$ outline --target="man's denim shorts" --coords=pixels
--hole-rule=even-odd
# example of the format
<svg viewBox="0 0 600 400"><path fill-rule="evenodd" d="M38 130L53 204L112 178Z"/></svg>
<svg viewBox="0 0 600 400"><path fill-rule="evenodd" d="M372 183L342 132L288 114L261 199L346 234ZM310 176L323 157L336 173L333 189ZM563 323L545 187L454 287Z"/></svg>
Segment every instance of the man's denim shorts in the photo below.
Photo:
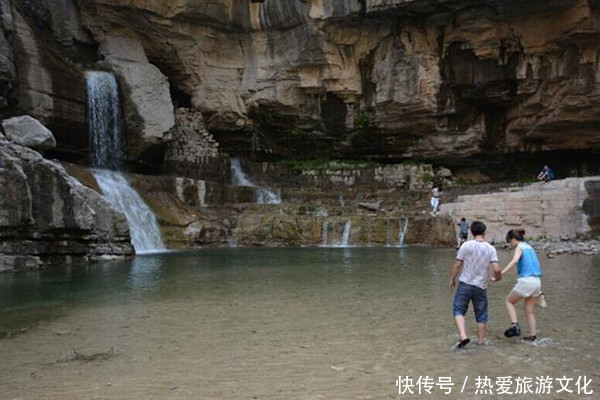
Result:
<svg viewBox="0 0 600 400"><path fill-rule="evenodd" d="M454 298L453 308L454 316L460 315L464 317L468 309L469 301L472 301L477 323L488 323L488 309L487 290L479 288L479 287L461 282L460 281Z"/></svg>

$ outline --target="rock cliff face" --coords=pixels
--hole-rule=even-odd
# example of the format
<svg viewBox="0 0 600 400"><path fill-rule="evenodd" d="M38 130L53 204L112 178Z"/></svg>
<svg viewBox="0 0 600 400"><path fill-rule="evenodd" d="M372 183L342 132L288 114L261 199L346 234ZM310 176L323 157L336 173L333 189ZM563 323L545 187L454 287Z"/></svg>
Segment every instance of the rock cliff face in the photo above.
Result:
<svg viewBox="0 0 600 400"><path fill-rule="evenodd" d="M37 152L5 141L0 141L0 185L3 189L0 193L0 271L16 268L34 268L44 265L60 264L106 258L125 257L133 255L127 223L123 215L116 212L99 194L84 186L67 174L60 165L46 160Z"/></svg>
<svg viewBox="0 0 600 400"><path fill-rule="evenodd" d="M226 150L230 131L244 131L260 135L260 149L269 154L288 156L308 142L319 146L307 146L312 153L324 152L328 155L371 156L383 159L413 157L451 160L471 155L562 150L598 150L600 143L595 127L600 119L598 9L595 1L575 0L470 1L466 0L341 1L319 0L286 2L267 0L263 2L220 0L201 4L193 1L130 1L125 5L117 0L78 1L82 23L99 43L107 34L139 38L150 59L168 76L179 100L203 112Z"/></svg>
<svg viewBox="0 0 600 400"><path fill-rule="evenodd" d="M0 47L7 49L0 63L0 92L6 104L11 92L19 108L44 121L57 136L59 149L82 150L88 145L84 133L83 86L80 69L99 60L98 46L117 36L141 44L150 62L168 77L174 103L203 113L223 150L238 153L253 151L261 157L335 157L372 157L377 159L420 158L461 165L477 156L489 163L502 154L536 154L569 150L598 152L600 140L596 127L600 120L599 5L593 0L363 0L249 1L217 0L205 2L186 0L168 1L68 0L32 2L22 0L2 1L3 31ZM155 132L149 128L142 134L162 142L172 117L161 118L163 126ZM111 67L124 77L128 74L122 59ZM142 150L133 149L129 158L141 157ZM156 152L150 162L160 162L162 152ZM141 124L130 114L132 126ZM18 96L10 91L11 86L18 87Z"/></svg>

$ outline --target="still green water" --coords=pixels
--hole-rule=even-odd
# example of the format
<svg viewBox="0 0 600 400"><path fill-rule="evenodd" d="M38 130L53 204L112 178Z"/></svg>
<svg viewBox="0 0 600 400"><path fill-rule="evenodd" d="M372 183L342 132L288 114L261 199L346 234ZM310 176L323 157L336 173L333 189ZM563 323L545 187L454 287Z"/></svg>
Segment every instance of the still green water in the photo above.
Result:
<svg viewBox="0 0 600 400"><path fill-rule="evenodd" d="M407 248L290 249L218 249L137 257L133 260L0 275L0 398L5 399L145 399L149 398L230 399L315 399L482 398L477 392L476 379L488 377L494 387L483 398L550 399L560 398L597 399L600 394L599 330L600 326L600 257L564 256L549 260L542 256L543 285L549 307L537 310L539 342L533 345L502 337L509 323L503 300L517 279L511 272L501 283L489 285L490 321L486 346L469 345L466 351L451 350L457 339L451 309L453 292L446 286L455 253L451 249ZM537 376L551 377L555 386L546 394L498 394L497 378L510 377L514 393L519 378L532 378L535 393ZM450 395L434 385L430 393L398 394L397 376L414 378L429 376L435 384L447 376L455 383ZM591 380L586 389L594 394L578 393L577 380ZM470 337L476 338L476 325L470 312L467 318ZM566 387L574 393L563 392L557 378L573 378ZM528 332L521 304L518 310L525 336ZM511 253L500 252L503 267Z"/></svg>

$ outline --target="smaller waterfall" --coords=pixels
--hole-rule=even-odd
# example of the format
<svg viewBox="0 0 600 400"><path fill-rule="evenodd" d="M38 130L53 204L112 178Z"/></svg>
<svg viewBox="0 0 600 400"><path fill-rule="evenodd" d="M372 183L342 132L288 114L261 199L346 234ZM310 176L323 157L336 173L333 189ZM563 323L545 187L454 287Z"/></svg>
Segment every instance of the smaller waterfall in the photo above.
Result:
<svg viewBox="0 0 600 400"><path fill-rule="evenodd" d="M391 247L391 240L390 223L390 219L388 218L386 218L386 247Z"/></svg>
<svg viewBox="0 0 600 400"><path fill-rule="evenodd" d="M328 235L328 228L329 224L328 221L324 221L322 227L322 241L321 246L323 247L327 247Z"/></svg>
<svg viewBox="0 0 600 400"><path fill-rule="evenodd" d="M257 199L256 200L258 204L281 204L281 198L276 194L266 188L258 187L256 186L244 172L241 166L239 159L235 158L231 158L231 162L232 184L235 186L240 186L257 187Z"/></svg>
<svg viewBox="0 0 600 400"><path fill-rule="evenodd" d="M404 245L404 241L408 226L408 217L404 217L404 225L400 226L401 223L399 219L399 223L398 242L397 247L403 247Z"/></svg>
<svg viewBox="0 0 600 400"><path fill-rule="evenodd" d="M137 192L133 189L125 177L119 172L107 170L94 170L93 174L97 181L104 195L114 208L124 214L129 224L132 243L137 254L164 251L165 247L161 239L159 227L154 214L144 202Z"/></svg>
<svg viewBox="0 0 600 400"><path fill-rule="evenodd" d="M349 238L351 230L352 223L351 220L347 220L345 224L342 239L341 246L344 247L348 247L349 245Z"/></svg>

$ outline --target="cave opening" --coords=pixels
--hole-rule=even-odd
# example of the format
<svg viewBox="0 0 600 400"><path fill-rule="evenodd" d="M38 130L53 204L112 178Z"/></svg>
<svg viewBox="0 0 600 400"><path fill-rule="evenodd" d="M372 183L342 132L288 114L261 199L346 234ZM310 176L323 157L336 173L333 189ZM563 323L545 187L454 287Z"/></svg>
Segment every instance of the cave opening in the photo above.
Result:
<svg viewBox="0 0 600 400"><path fill-rule="evenodd" d="M340 97L332 93L327 93L324 99L321 100L321 118L328 133L335 136L343 135L346 129L347 106Z"/></svg>

